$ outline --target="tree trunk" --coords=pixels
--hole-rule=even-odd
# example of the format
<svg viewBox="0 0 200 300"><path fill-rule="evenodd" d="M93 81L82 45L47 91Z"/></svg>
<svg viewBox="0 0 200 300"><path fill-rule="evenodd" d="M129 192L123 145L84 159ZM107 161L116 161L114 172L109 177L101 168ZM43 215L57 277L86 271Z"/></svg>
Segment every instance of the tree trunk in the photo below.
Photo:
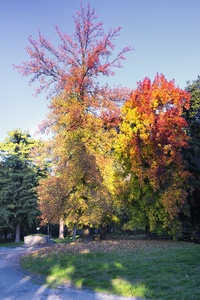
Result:
<svg viewBox="0 0 200 300"><path fill-rule="evenodd" d="M89 230L89 225L83 225L82 234L82 242L87 243L90 241Z"/></svg>
<svg viewBox="0 0 200 300"><path fill-rule="evenodd" d="M16 233L15 238L15 242L20 242L20 223L18 222L16 226Z"/></svg>
<svg viewBox="0 0 200 300"><path fill-rule="evenodd" d="M101 240L106 240L106 227L102 222L101 227L100 241Z"/></svg>
<svg viewBox="0 0 200 300"><path fill-rule="evenodd" d="M149 229L151 228L149 226L145 226L146 234L146 239L150 240L149 239L151 238Z"/></svg>
<svg viewBox="0 0 200 300"><path fill-rule="evenodd" d="M73 241L74 241L76 237L77 226L76 222L74 225L73 232Z"/></svg>
<svg viewBox="0 0 200 300"><path fill-rule="evenodd" d="M47 235L50 235L50 222L48 222L47 227Z"/></svg>
<svg viewBox="0 0 200 300"><path fill-rule="evenodd" d="M7 228L3 229L4 240L5 239L7 239L7 235L9 232Z"/></svg>
<svg viewBox="0 0 200 300"><path fill-rule="evenodd" d="M60 219L59 234L59 239L64 239L64 221L61 217Z"/></svg>

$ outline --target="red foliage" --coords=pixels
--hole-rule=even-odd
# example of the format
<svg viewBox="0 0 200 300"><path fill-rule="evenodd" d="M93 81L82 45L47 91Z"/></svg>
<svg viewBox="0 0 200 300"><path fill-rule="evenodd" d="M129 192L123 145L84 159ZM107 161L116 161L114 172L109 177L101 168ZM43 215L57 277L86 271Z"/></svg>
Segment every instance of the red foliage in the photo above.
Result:
<svg viewBox="0 0 200 300"><path fill-rule="evenodd" d="M110 60L111 55L114 49L113 42L120 32L121 28L111 29L105 34L101 23L95 22L97 18L93 9L88 4L87 8L81 7L80 11L74 16L75 30L73 36L61 32L59 28L55 26L57 33L60 37L61 43L57 48L53 46L49 39L46 39L39 30L38 40L34 40L30 35L29 40L31 46L26 47L32 61L22 62L22 64L14 67L24 76L32 75L30 83L40 80L40 85L36 92L37 94L53 85L51 91L57 94L64 91L73 94L78 94L81 100L86 97L85 90L89 93L92 104L95 99L95 88L97 84L94 80L100 75L114 75L113 67L121 67L120 61L124 59L124 54L133 49L130 47L126 47L112 59Z"/></svg>
<svg viewBox="0 0 200 300"><path fill-rule="evenodd" d="M145 78L143 82L139 82L137 89L130 95L130 100L126 102L122 110L125 115L122 130L124 133L124 138L123 140L130 155L131 167L132 171L136 172L141 179L147 176L155 188L159 188L158 184L162 179L165 174L165 170L171 163L178 168L182 166L181 147L186 146L188 138L185 131L187 124L184 118L182 117L183 107L189 108L190 94L174 85L174 81L168 82L163 75L157 74L152 84L148 78Z"/></svg>
<svg viewBox="0 0 200 300"><path fill-rule="evenodd" d="M183 108L189 109L190 94L174 85L174 81L167 81L163 75L157 74L153 82L146 78L141 82L139 82L136 90L130 95L130 99L123 106L122 111L124 119L120 128L121 132L118 136L118 141L117 150L122 160L126 167L126 174L131 174L131 178L130 189L132 185L131 197L135 207L135 211L140 211L140 217L143 213L143 222L146 220L144 225L153 227L160 217L160 224L163 223L165 228L172 219L171 230L176 223L178 214L186 208L186 184L189 174L185 169L181 153L181 147L187 147L188 138L186 131L187 124L185 120L182 116Z"/></svg>

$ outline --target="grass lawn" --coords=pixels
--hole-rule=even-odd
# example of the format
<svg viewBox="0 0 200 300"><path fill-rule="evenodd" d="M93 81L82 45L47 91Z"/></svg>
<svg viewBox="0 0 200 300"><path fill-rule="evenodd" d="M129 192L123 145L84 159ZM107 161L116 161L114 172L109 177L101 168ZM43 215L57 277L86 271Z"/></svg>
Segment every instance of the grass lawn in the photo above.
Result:
<svg viewBox="0 0 200 300"><path fill-rule="evenodd" d="M24 242L22 241L18 242L14 242L14 240L10 240L8 239L6 240L0 239L0 247L13 246L20 246L24 244Z"/></svg>
<svg viewBox="0 0 200 300"><path fill-rule="evenodd" d="M200 245L171 241L139 240L131 241L115 241L93 242L86 244L80 243L62 244L50 247L43 248L25 256L21 262L23 268L35 274L39 274L48 283L58 285L64 285L73 286L77 288L87 288L96 291L100 291L112 294L127 296L139 296L145 298L159 299L180 300L180 299L191 300L200 299Z"/></svg>
<svg viewBox="0 0 200 300"><path fill-rule="evenodd" d="M54 238L54 243L58 244L59 243L72 243L73 241L72 237L67 238L69 237L65 237L64 239ZM78 235L77 234L76 239L81 237L79 236L81 235Z"/></svg>
<svg viewBox="0 0 200 300"><path fill-rule="evenodd" d="M24 245L24 241L16 242L12 239L0 239L0 247L13 246L19 246ZM73 241L72 237L67 238L67 237L63 239L55 238L54 237L53 241L55 244L66 243L72 243ZM37 235L42 236L42 234L34 234L32 235ZM81 237L79 235L78 236L77 234L76 239ZM45 237L45 234L44 235Z"/></svg>

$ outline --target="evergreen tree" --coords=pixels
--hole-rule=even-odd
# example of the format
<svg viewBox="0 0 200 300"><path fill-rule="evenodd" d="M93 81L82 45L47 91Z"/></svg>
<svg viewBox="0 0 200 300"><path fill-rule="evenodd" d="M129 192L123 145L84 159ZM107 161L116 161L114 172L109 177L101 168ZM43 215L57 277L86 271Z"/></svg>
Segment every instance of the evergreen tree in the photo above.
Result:
<svg viewBox="0 0 200 300"><path fill-rule="evenodd" d="M35 188L37 186L39 177L42 175L41 170L36 167L30 156L30 151L37 143L35 140L31 139L29 133L24 133L20 130L16 130L8 133L8 137L4 142L0 144L1 165L0 168L0 229L6 228L16 228L16 233L15 240L17 243L20 239L20 224L26 225L28 223L30 226L37 217L40 212L36 210L37 204L37 198Z"/></svg>
<svg viewBox="0 0 200 300"><path fill-rule="evenodd" d="M192 83L188 82L186 89L188 93L189 91L191 96L190 103L190 108L188 111L184 111L183 115L186 120L188 124L187 132L189 136L189 142L188 140L189 147L182 149L183 158L184 158L187 168L192 175L189 179L188 184L189 182L189 187L188 202L190 206L190 212L189 225L195 228L199 229L200 227L200 166L200 77L199 75L196 81L195 79Z"/></svg>

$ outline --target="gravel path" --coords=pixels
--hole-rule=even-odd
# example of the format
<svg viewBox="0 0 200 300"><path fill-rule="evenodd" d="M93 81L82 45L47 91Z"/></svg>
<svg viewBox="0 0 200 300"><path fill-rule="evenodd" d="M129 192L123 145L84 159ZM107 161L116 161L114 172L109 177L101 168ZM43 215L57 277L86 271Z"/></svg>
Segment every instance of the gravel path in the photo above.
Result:
<svg viewBox="0 0 200 300"><path fill-rule="evenodd" d="M55 300L59 299L74 300L103 300L107 299L112 300L143 300L138 297L123 297L100 293L95 292L91 292L87 290L77 290L72 288L60 287L56 289L51 288L46 286L43 282L38 282L34 280L29 276L28 276L20 269L19 262L20 257L25 254L33 251L39 249L38 247L20 247L0 247L0 300Z"/></svg>

